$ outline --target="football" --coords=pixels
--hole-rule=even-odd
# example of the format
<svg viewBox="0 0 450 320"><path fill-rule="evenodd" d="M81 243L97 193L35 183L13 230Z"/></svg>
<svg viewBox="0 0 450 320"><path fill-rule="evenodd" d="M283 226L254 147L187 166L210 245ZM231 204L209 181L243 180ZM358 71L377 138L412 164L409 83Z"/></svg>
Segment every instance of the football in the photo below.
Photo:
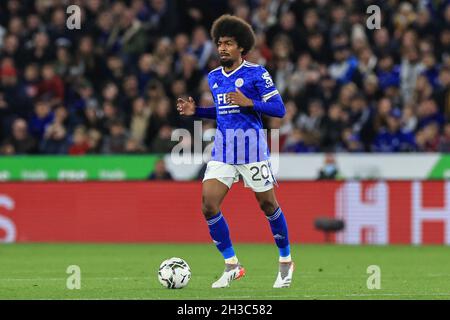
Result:
<svg viewBox="0 0 450 320"><path fill-rule="evenodd" d="M159 268L158 275L158 279L161 284L166 288L171 289L180 289L185 287L188 283L191 277L191 271L189 266L185 260L175 257L171 258L163 261Z"/></svg>

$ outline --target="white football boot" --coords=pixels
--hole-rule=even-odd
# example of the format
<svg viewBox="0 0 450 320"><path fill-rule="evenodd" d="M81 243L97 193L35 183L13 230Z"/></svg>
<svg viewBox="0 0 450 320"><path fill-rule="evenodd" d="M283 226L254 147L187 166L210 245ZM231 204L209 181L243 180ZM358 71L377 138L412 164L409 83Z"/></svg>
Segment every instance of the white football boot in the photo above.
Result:
<svg viewBox="0 0 450 320"><path fill-rule="evenodd" d="M273 286L273 288L288 288L292 282L292 278L295 267L294 262L290 261L292 262L285 263L285 262L280 263L279 271L275 282Z"/></svg>
<svg viewBox="0 0 450 320"><path fill-rule="evenodd" d="M226 267L224 272L220 278L215 282L212 284L212 288L222 288L229 287L231 282L234 280L238 280L244 276L245 276L245 269L239 264L234 265L226 264Z"/></svg>

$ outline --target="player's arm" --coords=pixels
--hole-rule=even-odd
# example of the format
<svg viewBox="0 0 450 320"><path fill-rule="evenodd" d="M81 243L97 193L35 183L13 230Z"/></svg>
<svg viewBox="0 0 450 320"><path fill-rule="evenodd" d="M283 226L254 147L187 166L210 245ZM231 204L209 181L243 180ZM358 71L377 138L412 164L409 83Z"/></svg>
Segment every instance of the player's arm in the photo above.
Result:
<svg viewBox="0 0 450 320"><path fill-rule="evenodd" d="M286 112L285 107L280 95L276 94L265 101L259 101L253 100L253 107L256 111L260 112L269 116L283 118Z"/></svg>
<svg viewBox="0 0 450 320"><path fill-rule="evenodd" d="M254 99L250 99L243 94L239 89L236 89L236 92L231 92L227 94L227 102L233 104L245 107L253 107L255 111L260 112L269 116L282 118L285 114L285 107L280 95L276 89L262 97L264 99L261 101Z"/></svg>
<svg viewBox="0 0 450 320"><path fill-rule="evenodd" d="M210 107L200 107L196 106L195 102L192 97L189 97L188 101L181 98L178 98L177 103L177 109L181 115L191 116L192 115L203 118L212 119L216 119L217 114L216 113L216 109L214 106Z"/></svg>

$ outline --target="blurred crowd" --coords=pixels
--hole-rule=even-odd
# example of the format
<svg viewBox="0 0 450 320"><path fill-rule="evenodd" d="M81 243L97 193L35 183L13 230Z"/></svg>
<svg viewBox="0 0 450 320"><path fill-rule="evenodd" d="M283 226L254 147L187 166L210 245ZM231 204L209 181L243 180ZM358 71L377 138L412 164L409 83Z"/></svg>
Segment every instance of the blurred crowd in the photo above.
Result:
<svg viewBox="0 0 450 320"><path fill-rule="evenodd" d="M214 105L206 78L208 72L219 65L214 43L210 40L209 29L214 19L226 12L243 18L254 27L257 38L256 48L245 57L249 61L264 65L269 71L284 100L287 111L285 118L263 118L267 129L280 129L281 152L450 152L450 0L384 1L278 0L108 0L5 0L0 2L0 154L60 154L167 153L177 142L171 141L172 130L179 128L193 129L193 118L179 116L176 111L176 98L192 96L202 106ZM81 9L81 29L70 30L66 25L66 7L76 3ZM367 7L374 4L381 8L381 29L370 30L367 26ZM210 140L215 121L203 121L204 140ZM193 142L186 139L182 142L188 147Z"/></svg>

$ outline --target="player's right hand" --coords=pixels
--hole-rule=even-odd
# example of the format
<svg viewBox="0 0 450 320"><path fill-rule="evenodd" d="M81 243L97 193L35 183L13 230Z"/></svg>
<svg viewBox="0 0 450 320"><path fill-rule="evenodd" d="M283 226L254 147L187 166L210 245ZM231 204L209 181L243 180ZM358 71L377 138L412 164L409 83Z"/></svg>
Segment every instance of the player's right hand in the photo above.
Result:
<svg viewBox="0 0 450 320"><path fill-rule="evenodd" d="M192 97L189 97L188 101L184 100L185 99L179 98L177 100L177 110L179 111L180 115L184 115L189 116L194 114L195 113L195 109L196 107L195 102Z"/></svg>

